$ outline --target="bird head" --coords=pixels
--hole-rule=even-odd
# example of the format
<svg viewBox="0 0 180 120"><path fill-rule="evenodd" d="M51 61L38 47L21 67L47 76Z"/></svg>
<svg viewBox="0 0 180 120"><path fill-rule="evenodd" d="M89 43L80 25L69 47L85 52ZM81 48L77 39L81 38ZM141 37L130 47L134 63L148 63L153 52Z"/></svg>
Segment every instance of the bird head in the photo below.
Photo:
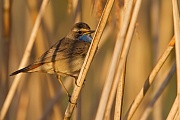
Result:
<svg viewBox="0 0 180 120"><path fill-rule="evenodd" d="M80 23L76 23L73 27L70 32L67 36L68 37L71 39L76 39L81 40L87 42L91 42L92 40L91 32L92 33L96 31L90 29L89 25L83 22L78 22Z"/></svg>

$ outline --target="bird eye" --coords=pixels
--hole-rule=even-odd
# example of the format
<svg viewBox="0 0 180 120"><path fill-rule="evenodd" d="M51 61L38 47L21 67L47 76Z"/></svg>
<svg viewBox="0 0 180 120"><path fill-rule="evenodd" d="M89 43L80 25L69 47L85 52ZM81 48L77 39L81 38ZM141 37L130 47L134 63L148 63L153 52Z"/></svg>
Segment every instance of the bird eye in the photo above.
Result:
<svg viewBox="0 0 180 120"><path fill-rule="evenodd" d="M78 31L78 34L81 35L82 33L82 31Z"/></svg>

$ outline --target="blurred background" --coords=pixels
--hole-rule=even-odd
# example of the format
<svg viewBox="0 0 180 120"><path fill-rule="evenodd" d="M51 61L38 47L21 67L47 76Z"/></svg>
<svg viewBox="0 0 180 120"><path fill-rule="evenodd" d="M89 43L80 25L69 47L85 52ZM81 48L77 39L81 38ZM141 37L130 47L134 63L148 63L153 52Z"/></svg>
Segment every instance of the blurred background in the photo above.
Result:
<svg viewBox="0 0 180 120"><path fill-rule="evenodd" d="M142 87L144 82L147 78L155 64L166 48L170 40L174 36L173 29L172 4L171 1L165 0L147 0L142 2L137 23L127 61L126 75L125 92L123 110L123 117L131 103L139 91ZM15 76L11 77L8 75L17 70L20 63L31 34L32 29L43 0L0 0L0 107L1 109ZM52 75L41 73L29 73L27 74L23 74L21 80L6 116L5 120L36 120L40 119L49 120L59 120L63 118L69 98L65 93L54 75ZM49 2L45 9L41 24L38 30L27 66L39 57L55 43L67 34L75 22L82 21L88 23L91 29L96 29L101 13L107 0L79 0L76 5L76 0L49 0ZM82 90L77 106L74 111L72 119L93 120L95 117L102 91L109 69L114 47L119 29L119 21L120 7L124 6L124 0L115 0L115 2L104 31L96 54L87 75L85 84ZM172 105L176 95L176 73L174 75L160 98L155 105L151 114L148 119L151 120L162 120L166 118ZM173 51L161 70L157 77L138 110L134 115L133 120L137 120L140 116L154 94L153 90L157 90L162 77L161 77L175 60L174 51ZM63 81L71 94L74 86L74 79L67 77ZM113 118L113 107L111 119ZM75 114L78 112L82 114Z"/></svg>

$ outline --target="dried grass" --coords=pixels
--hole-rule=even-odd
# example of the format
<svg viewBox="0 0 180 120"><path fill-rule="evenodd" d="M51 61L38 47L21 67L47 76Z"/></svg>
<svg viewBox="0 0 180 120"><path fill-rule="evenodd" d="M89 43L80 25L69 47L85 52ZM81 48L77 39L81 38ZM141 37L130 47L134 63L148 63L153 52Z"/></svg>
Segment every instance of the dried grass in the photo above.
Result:
<svg viewBox="0 0 180 120"><path fill-rule="evenodd" d="M74 1L70 0L66 1L50 1L47 7L48 0L43 0L42 3L29 1L26 2L5 0L0 2L1 7L0 14L0 21L2 24L0 30L0 103L1 110L0 113L0 119L14 120L21 119L50 119L57 120L65 118L70 118L79 120L84 119L90 120L95 119L99 120L124 119L151 119L166 119L166 115L168 120L179 119L179 115L178 110L180 106L179 98L180 92L179 75L180 56L179 40L180 42L179 13L177 0L172 0L172 6L170 1L154 1L151 5L152 10L149 9L150 0L141 2L141 0L119 0L121 1L108 0L105 9L104 6L106 1L102 0L94 2L91 12L90 8L91 4L88 0L79 1L79 0ZM29 61L33 61L50 46L58 40L67 34L73 24L79 21L87 22L93 30L97 27L93 43L86 59L77 82L80 87L76 86L72 87L73 81L68 78L63 81L69 92L72 93L71 102L75 103L78 102L76 108L76 104L69 103L68 98L62 89L55 77L38 73L18 75L14 78L8 76L12 71L16 70L18 66L21 68L27 65ZM171 64L176 58L176 73L177 77L173 76L170 82L168 82L173 73L170 69ZM157 105L160 112L154 114ZM159 10L157 15L153 10ZM86 77L85 86L82 85ZM32 45L36 39L35 46ZM98 45L98 49L95 55L95 52ZM41 10L37 10L39 6ZM97 25L97 20L100 23ZM158 79L155 79L158 74ZM152 64L157 61L155 65ZM109 24L106 24L107 20ZM168 80L163 82L162 80Z"/></svg>

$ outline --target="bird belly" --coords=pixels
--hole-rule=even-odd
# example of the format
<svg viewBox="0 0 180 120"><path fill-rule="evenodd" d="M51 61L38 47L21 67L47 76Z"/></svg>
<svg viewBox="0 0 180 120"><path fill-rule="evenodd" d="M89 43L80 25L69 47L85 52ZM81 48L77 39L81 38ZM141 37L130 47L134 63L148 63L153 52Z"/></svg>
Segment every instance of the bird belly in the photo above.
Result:
<svg viewBox="0 0 180 120"><path fill-rule="evenodd" d="M78 76L80 70L84 61L84 57L74 57L70 59L64 59L58 60L54 62L52 62L46 63L42 65L37 68L36 68L32 70L27 72L36 72L38 71L47 73L51 74L55 74L55 73L65 76L65 75Z"/></svg>
<svg viewBox="0 0 180 120"><path fill-rule="evenodd" d="M84 61L84 58L82 57L76 57L69 59L65 59L61 61L57 61L55 62L55 66L58 66L55 68L57 73L61 73L68 74L74 76L78 76L80 70Z"/></svg>

